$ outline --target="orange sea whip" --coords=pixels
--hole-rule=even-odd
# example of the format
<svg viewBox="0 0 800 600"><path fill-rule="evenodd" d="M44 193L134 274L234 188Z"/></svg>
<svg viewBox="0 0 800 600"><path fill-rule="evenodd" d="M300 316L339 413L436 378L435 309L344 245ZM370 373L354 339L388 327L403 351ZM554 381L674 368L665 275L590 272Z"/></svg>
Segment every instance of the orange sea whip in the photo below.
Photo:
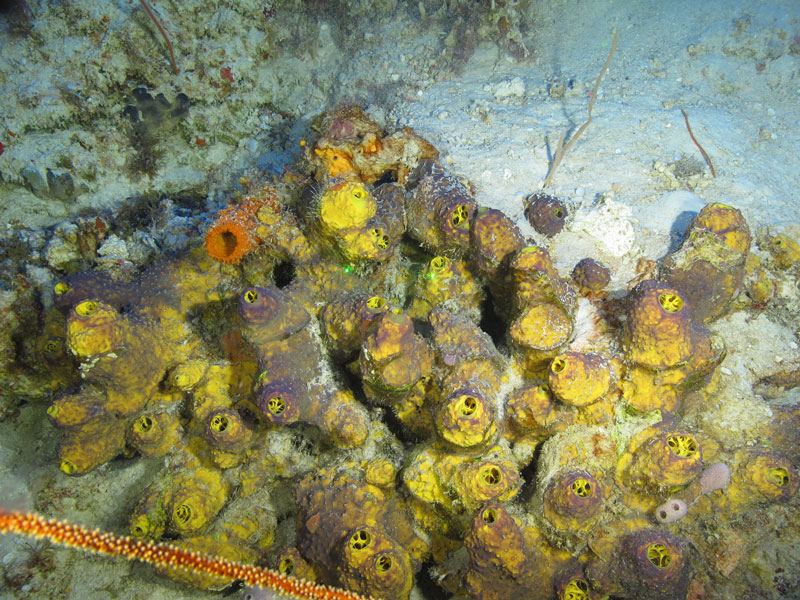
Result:
<svg viewBox="0 0 800 600"><path fill-rule="evenodd" d="M137 560L158 567L167 567L234 580L243 580L247 585L271 589L297 600L373 600L367 597L348 591L288 576L273 570L234 562L223 558L190 551L170 544L139 540L54 519L49 519L34 513L4 510L0 508L0 532L18 534L38 539L44 538L61 545L103 555L124 557L129 560Z"/></svg>

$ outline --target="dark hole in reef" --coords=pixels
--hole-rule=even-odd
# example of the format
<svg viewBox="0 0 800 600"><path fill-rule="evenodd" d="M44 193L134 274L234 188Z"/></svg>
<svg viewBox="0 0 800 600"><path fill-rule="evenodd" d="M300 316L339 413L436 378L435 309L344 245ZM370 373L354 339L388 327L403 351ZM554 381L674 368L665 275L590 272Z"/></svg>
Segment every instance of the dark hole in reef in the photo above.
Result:
<svg viewBox="0 0 800 600"><path fill-rule="evenodd" d="M420 443L424 440L415 435L405 427L390 408L384 408L382 412L382 420L391 433L406 446L412 446Z"/></svg>
<svg viewBox="0 0 800 600"><path fill-rule="evenodd" d="M394 174L390 171L385 171L372 185L373 189L378 186L382 184L389 183L395 183L397 180Z"/></svg>
<svg viewBox="0 0 800 600"><path fill-rule="evenodd" d="M524 482L521 488L518 496L522 502L526 502L532 498L536 487L536 467L538 463L543 444L539 444L529 463L520 469L520 475Z"/></svg>
<svg viewBox="0 0 800 600"><path fill-rule="evenodd" d="M238 244L236 236L231 232L226 231L220 236L221 238L220 243L222 247L222 251L227 257L234 253Z"/></svg>
<svg viewBox="0 0 800 600"><path fill-rule="evenodd" d="M273 273L273 276L276 286L280 289L287 287L294 279L296 275L296 271L294 263L290 261L284 261L275 266Z"/></svg>
<svg viewBox="0 0 800 600"><path fill-rule="evenodd" d="M495 346L500 347L503 343L506 327L503 321L496 312L491 295L487 293L485 298L481 306L481 319L479 325L480 329L490 336Z"/></svg>
<svg viewBox="0 0 800 600"><path fill-rule="evenodd" d="M292 434L290 441L292 448L299 453L306 454L310 456L316 456L318 453L318 449L315 443L310 436L319 436L319 430L313 426L301 422L295 423L288 426Z"/></svg>
<svg viewBox="0 0 800 600"><path fill-rule="evenodd" d="M234 597L238 599L242 597L242 592L245 587L245 583L239 580L233 583L219 593L224 597L236 596Z"/></svg>
<svg viewBox="0 0 800 600"><path fill-rule="evenodd" d="M423 441L409 431L397 417L390 407L380 407L382 416L381 419L392 434L405 445L414 445ZM355 399L365 406L369 407L375 405L368 401L364 392L361 378L346 368L341 368L339 372L345 380L345 384L352 392Z"/></svg>
<svg viewBox="0 0 800 600"><path fill-rule="evenodd" d="M426 600L444 600L453 596L441 588L436 582L434 578L431 574L431 569L437 566L433 561L424 562L422 567L416 576L416 583L418 588L421 592L421 596Z"/></svg>

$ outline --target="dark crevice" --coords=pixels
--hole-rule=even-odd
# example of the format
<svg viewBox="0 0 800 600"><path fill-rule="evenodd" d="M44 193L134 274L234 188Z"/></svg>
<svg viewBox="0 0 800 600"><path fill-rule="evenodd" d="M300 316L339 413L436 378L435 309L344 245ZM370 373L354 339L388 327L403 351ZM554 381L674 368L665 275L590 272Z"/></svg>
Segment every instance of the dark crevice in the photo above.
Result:
<svg viewBox="0 0 800 600"><path fill-rule="evenodd" d="M495 346L499 347L503 345L506 328L506 325L496 311L494 306L494 302L490 294L487 293L481 307L481 319L479 325L480 329L490 336Z"/></svg>
<svg viewBox="0 0 800 600"><path fill-rule="evenodd" d="M290 261L283 261L274 267L273 276L276 287L280 289L286 288L295 278L296 274L296 271L294 263Z"/></svg>

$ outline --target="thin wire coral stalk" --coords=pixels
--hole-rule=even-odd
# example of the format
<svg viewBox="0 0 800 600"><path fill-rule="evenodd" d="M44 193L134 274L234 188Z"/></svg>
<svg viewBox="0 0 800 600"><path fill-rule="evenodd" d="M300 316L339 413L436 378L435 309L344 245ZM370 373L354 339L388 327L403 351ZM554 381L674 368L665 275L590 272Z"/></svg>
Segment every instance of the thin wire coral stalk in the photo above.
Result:
<svg viewBox="0 0 800 600"><path fill-rule="evenodd" d="M552 180L554 174L562 159L574 143L589 125L592 120L592 109L598 93L600 83L609 66L615 51L618 39L618 31L615 31L609 55L596 81L593 92L590 99L588 109L588 118L571 138L564 144L565 134L561 134L558 145L549 170L544 182L543 187L548 187Z"/></svg>
<svg viewBox="0 0 800 600"><path fill-rule="evenodd" d="M166 32L162 25L153 12L145 0L140 0L140 2L143 7L155 24L165 41L168 49L173 70L177 74L181 73L176 63L172 45Z"/></svg>
<svg viewBox="0 0 800 600"><path fill-rule="evenodd" d="M685 110L681 109L681 112L685 120L686 127L688 132L691 139L697 147L703 156L710 169L711 174L714 179L716 176L715 169L713 164L709 156L703 147L698 141L695 137L693 133L690 125L688 116Z"/></svg>

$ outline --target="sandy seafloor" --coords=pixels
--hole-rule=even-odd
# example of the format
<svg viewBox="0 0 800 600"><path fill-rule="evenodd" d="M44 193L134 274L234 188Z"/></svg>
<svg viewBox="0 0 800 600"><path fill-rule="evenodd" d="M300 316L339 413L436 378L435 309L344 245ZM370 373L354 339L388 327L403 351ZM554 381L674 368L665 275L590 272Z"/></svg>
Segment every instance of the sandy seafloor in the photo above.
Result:
<svg viewBox="0 0 800 600"><path fill-rule="evenodd" d="M267 179L295 159L313 117L340 102L358 102L389 131L407 125L436 145L449 169L474 185L479 203L504 210L532 240L542 242L522 216L523 199L541 187L560 132L574 132L586 118L588 98L617 30L619 45L600 87L591 125L562 161L549 191L566 201L571 214L564 231L547 244L563 275L584 255L599 259L612 270L612 289L623 290L641 258L658 259L676 244L689 219L706 202L723 202L741 209L753 232L800 235L800 3L793 1L668 2L585 0L462 2L292 2L151 1L172 37L180 74L173 74L162 42L137 1L29 1L30 20L7 14L0 21L0 191L3 290L11 289L12 275L22 273L43 296L76 253L69 236L79 215L102 213L110 222L137 198L149 197L160 212L151 227L107 237L97 251L97 263L121 262L136 267L165 249L197 241L209 217L237 191L241 177ZM0 422L0 477L3 505L44 508L51 514L122 532L140 489L159 469L158 461L116 461L78 479L58 472L55 451L58 435L45 419L46 398L21 397L11 381L2 391L4 421ZM706 425L726 429L736 444L752 443L756 428L770 419L769 403L751 391L754 381L798 362L797 291L787 288L761 313L740 311L712 324L729 349L722 369L732 390L728 405L716 408ZM45 553L44 573L31 560L43 556L40 545L8 536L0 540L0 598L213 598L223 594L198 592L152 575L150 568L59 550ZM137 85L172 101L180 91L190 98L189 114L160 131L158 164L150 175L130 172L134 150L125 100ZM796 527L787 539L769 538L739 567L752 570L747 586L712 590L711 597L797 598L798 588L784 583L799 577ZM680 108L687 111L695 134L713 160L717 177L713 179L686 130ZM676 162L695 165L696 174L674 177L668 173Z"/></svg>

